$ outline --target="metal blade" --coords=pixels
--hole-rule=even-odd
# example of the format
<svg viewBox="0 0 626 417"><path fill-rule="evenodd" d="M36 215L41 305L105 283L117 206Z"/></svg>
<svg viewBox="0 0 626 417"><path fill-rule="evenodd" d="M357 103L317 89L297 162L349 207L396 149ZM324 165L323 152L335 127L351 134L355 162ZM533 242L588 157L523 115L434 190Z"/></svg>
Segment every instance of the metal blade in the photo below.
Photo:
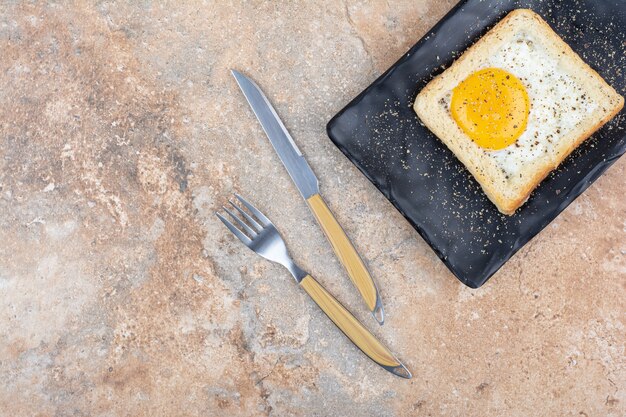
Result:
<svg viewBox="0 0 626 417"><path fill-rule="evenodd" d="M251 80L237 71L231 69L231 71L248 102L281 160L303 197L306 199L315 194L319 194L318 180L272 106L258 86Z"/></svg>

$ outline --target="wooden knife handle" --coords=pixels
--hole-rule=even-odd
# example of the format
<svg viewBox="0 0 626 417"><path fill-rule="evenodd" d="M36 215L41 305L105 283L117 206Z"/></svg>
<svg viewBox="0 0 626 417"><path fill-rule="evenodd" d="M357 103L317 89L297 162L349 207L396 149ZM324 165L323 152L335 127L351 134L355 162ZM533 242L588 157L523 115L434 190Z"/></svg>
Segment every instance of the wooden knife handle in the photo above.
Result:
<svg viewBox="0 0 626 417"><path fill-rule="evenodd" d="M398 361L390 351L380 342L344 307L323 287L313 278L309 274L301 280L300 284L309 295L342 332L361 350L370 358L375 362L387 370L399 376L406 378L411 378L411 374L402 363Z"/></svg>
<svg viewBox="0 0 626 417"><path fill-rule="evenodd" d="M319 194L315 194L306 200L309 206L336 254L338 258L345 268L351 280L365 301L369 309L381 325L384 321L384 315L381 300L376 286L364 263L344 231L335 218L323 199Z"/></svg>

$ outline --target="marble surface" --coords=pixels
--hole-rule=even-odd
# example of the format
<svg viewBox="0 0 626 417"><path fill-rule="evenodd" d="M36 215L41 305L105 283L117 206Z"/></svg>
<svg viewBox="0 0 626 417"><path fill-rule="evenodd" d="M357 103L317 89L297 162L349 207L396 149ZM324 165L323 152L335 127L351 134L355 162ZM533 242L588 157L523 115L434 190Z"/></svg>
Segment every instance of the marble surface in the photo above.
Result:
<svg viewBox="0 0 626 417"><path fill-rule="evenodd" d="M626 271L626 206L623 195L626 160L622 159L478 291L460 284L401 216L328 140L324 129L327 120L398 58L451 8L454 1L314 1L96 2L2 2L0 17L0 346L0 414L4 416L357 416L622 416L626 414L625 307ZM379 281L388 321L379 328L369 316L228 73L231 66L253 75L268 94L320 179L323 194ZM263 209L281 229L294 256L404 360L415 375L409 382L390 375L365 358L334 328L284 270L253 255L230 236L212 213L238 191Z"/></svg>

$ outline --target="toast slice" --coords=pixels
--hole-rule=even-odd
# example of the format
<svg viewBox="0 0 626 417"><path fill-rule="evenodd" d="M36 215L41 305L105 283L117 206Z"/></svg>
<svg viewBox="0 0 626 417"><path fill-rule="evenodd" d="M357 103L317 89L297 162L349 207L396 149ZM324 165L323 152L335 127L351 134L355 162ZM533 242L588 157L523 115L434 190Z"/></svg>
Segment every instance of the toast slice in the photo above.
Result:
<svg viewBox="0 0 626 417"><path fill-rule="evenodd" d="M511 12L475 44L468 49L446 70L428 83L415 100L414 109L420 119L455 155L477 180L488 197L503 214L512 215L528 198L533 189L577 147L623 108L624 99L591 68L555 33L543 19L531 10L519 9ZM473 141L453 119L450 109L452 90L474 72L487 67L499 67L513 73L526 87L530 102L527 127L515 144L496 151L483 148Z"/></svg>

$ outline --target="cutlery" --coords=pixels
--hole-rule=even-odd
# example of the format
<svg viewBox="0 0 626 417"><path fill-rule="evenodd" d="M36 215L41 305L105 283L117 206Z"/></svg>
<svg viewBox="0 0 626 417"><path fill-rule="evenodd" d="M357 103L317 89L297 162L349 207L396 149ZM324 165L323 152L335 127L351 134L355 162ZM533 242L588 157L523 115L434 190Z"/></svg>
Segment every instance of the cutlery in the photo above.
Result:
<svg viewBox="0 0 626 417"><path fill-rule="evenodd" d="M384 311L378 289L363 261L340 225L321 196L319 191L318 180L269 101L261 90L252 80L235 70L231 70L234 77L275 150L301 194L306 201L340 261L345 268L351 280L360 293L374 317L381 326L384 322Z"/></svg>
<svg viewBox="0 0 626 417"><path fill-rule="evenodd" d="M236 198L248 211L229 200L235 212L223 206L224 211L228 214L232 221L218 212L215 213L228 229L246 246L265 259L281 264L288 269L298 283L333 322L359 349L375 362L388 371L398 376L409 379L413 376L404 365L380 342L343 306L320 284L309 274L295 264L289 254L283 239L274 225L267 217L251 204L239 195L235 194Z"/></svg>

